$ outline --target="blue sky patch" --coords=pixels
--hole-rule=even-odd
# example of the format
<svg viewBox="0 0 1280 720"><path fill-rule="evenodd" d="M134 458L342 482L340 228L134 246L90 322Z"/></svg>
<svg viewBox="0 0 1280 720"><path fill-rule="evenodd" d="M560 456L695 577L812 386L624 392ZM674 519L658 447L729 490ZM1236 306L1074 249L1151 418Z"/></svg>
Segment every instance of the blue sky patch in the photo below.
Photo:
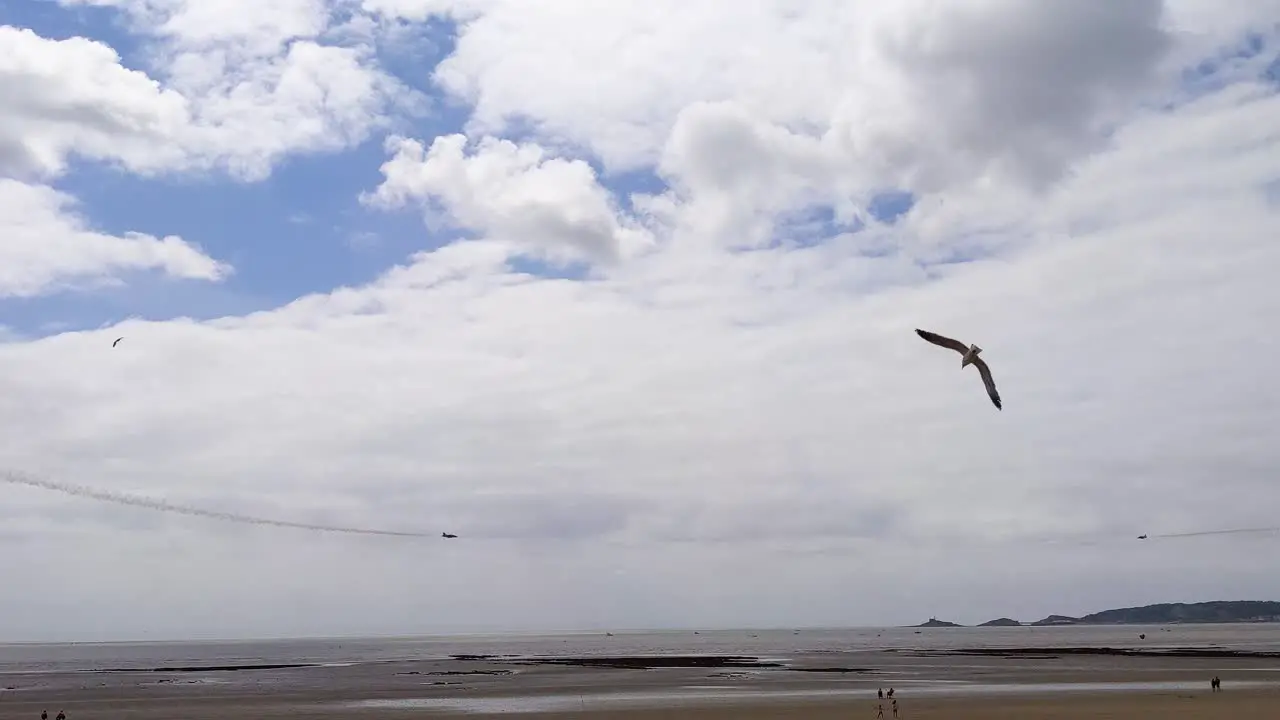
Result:
<svg viewBox="0 0 1280 720"><path fill-rule="evenodd" d="M784 248L796 249L813 247L832 237L842 233L858 232L866 226L859 218L847 223L840 219L831 205L816 205L780 218L776 224L771 242L767 244L766 249Z"/></svg>
<svg viewBox="0 0 1280 720"><path fill-rule="evenodd" d="M1263 71L1262 76L1263 80L1273 85L1280 86L1280 54L1277 54Z"/></svg>
<svg viewBox="0 0 1280 720"><path fill-rule="evenodd" d="M508 265L513 272L526 274L544 278L548 278L572 280L585 280L589 275L591 266L584 262L561 263L550 263L535 257L523 255L518 255L508 259Z"/></svg>
<svg viewBox="0 0 1280 720"><path fill-rule="evenodd" d="M111 46L121 58L124 65L135 69L141 67L141 46L136 37L129 34L123 16L113 8L84 5L78 5L64 8L49 0L18 1L0 4L0 23L31 30L41 37L53 40L64 40L74 37L84 37Z"/></svg>
<svg viewBox="0 0 1280 720"><path fill-rule="evenodd" d="M879 193L872 197L868 205L868 212L879 222L891 225L913 208L916 201L915 196L910 192L894 190Z"/></svg>
<svg viewBox="0 0 1280 720"><path fill-rule="evenodd" d="M1270 43L1268 37L1255 32L1251 32L1244 35L1239 42L1221 49L1218 53L1184 69L1181 74L1181 87L1193 96L1199 96L1218 90L1242 79L1241 74L1251 75L1255 72L1247 69L1257 67L1256 63L1268 50Z"/></svg>
<svg viewBox="0 0 1280 720"><path fill-rule="evenodd" d="M593 164L601 184L613 193L620 209L629 214L633 214L635 210L632 195L660 195L668 190L668 185L650 168L638 169L606 176L601 176L599 167Z"/></svg>

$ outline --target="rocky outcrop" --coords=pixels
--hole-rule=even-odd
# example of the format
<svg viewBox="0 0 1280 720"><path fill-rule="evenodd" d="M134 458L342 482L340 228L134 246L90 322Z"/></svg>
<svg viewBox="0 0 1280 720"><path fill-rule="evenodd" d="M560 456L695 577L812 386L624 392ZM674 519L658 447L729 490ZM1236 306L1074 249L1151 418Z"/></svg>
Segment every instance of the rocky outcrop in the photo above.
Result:
<svg viewBox="0 0 1280 720"><path fill-rule="evenodd" d="M952 628L965 627L959 624L951 622L939 620L935 618L931 618L924 623L911 627L924 628Z"/></svg>

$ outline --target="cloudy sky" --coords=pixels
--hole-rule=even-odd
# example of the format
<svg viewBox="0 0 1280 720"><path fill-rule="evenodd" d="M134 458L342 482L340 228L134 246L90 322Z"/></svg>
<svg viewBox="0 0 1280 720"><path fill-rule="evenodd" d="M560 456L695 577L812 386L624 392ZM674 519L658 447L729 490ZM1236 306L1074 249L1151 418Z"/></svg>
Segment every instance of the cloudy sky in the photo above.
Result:
<svg viewBox="0 0 1280 720"><path fill-rule="evenodd" d="M1280 1L1204 0L616 0L17 0L0 12L0 471L229 512L308 522L460 534L456 541L329 535L161 513L0 484L0 639L89 639L713 626L857 625L1040 616L1162 601L1280 598L1280 535L1156 538L1159 534L1280 524L1278 340L1265 332L1280 316ZM915 337L919 326L980 344L1006 401L998 412L958 356Z"/></svg>

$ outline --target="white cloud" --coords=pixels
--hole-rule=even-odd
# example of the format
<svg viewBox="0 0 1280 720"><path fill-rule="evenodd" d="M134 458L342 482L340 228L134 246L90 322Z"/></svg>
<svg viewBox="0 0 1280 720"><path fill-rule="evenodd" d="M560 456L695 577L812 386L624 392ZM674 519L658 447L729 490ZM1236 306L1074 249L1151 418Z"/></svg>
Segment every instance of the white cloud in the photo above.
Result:
<svg viewBox="0 0 1280 720"><path fill-rule="evenodd" d="M1185 52L1183 19L1154 7L1000 2L798 5L784 18L763 3L704 3L518 4L496 1L462 6L465 36L439 76L479 104L471 138L395 139L372 200L387 207L415 203L479 237L414 257L371 284L300 299L276 310L210 321L124 322L109 328L0 345L0 466L208 507L304 521L459 532L450 545L318 538L102 507L28 489L6 489L4 542L23 543L23 553L0 554L0 634L27 629L172 633L409 632L473 626L507 627L901 623L945 612L967 622L1150 602L1280 594L1272 556L1234 551L1244 538L1135 542L1132 535L1274 524L1280 388L1272 377L1278 341L1259 329L1280 312L1273 279L1280 266L1280 209L1266 191L1280 176L1276 90L1243 80L1192 101L1169 82L1168 60ZM624 212L580 156L584 147L618 167L653 164L675 187ZM920 326L982 344L1006 403L991 409L976 374L912 334ZM609 259L589 281L539 278L510 269L510 256L535 249ZM902 184L934 191L893 226L866 217L867 196ZM867 222L859 232L807 226L793 214L813 205ZM500 140L506 116L529 121L556 142ZM936 64L946 59L956 85L936 88ZM143 577L167 588L162 598L138 592ZM1076 100L1065 115L1046 86ZM30 587L58 600L37 608Z"/></svg>
<svg viewBox="0 0 1280 720"><path fill-rule="evenodd" d="M278 161L289 154L334 151L357 145L376 131L393 126L400 114L414 115L424 110L423 97L377 67L372 46L357 42L338 46L321 40L332 19L324 1L299 0L256 7L237 2L66 0L65 5L111 5L127 13L134 29L154 38L149 53L152 75L122 67L117 52L101 43L78 37L59 41L39 37L29 30L0 26L0 43L14 49L0 65L0 86L12 100L0 109L0 173L62 173L69 155L119 161L134 172L225 170L245 180L263 179Z"/></svg>
<svg viewBox="0 0 1280 720"><path fill-rule="evenodd" d="M1159 0L1104 5L1073 2L811 2L795 7L766 2L715 2L562 2L549 6L500 1L457 4L474 12L463 26L456 52L436 69L437 80L450 91L476 103L475 132L499 132L513 121L530 122L546 136L562 137L591 148L611 168L624 169L655 160L679 114L697 102L733 99L762 121L819 134L826 131L847 170L863 179L934 186L988 170L1013 173L1043 181L1055 178L1065 163L1098 144L1101 126L1132 107L1169 47ZM396 15L421 15L421 3L376 4L372 8ZM441 13L444 2L425 4Z"/></svg>
<svg viewBox="0 0 1280 720"><path fill-rule="evenodd" d="M174 162L182 153L165 142L189 122L187 100L175 91L163 89L143 73L121 67L118 54L106 45L80 37L59 41L43 39L30 30L0 25L0 63L0 93L7 99L0 107L0 175L38 177L61 174L71 153L98 160L118 160L131 169L145 171Z"/></svg>
<svg viewBox="0 0 1280 720"><path fill-rule="evenodd" d="M119 280L123 273L156 269L171 277L215 281L225 278L231 271L230 267L211 258L195 246L175 236L160 238L138 233L115 236L94 231L71 210L72 197L45 186L24 184L13 180L0 179L0 266L0 297L30 297L89 283L94 284Z"/></svg>
<svg viewBox="0 0 1280 720"><path fill-rule="evenodd" d="M254 4L233 0L204 0L200 2L185 0L59 0L63 6L92 6L117 8L126 12L137 30L164 38L187 48L201 48L250 56L277 56L291 39L316 37L329 25L330 9L324 0L283 0L267 4Z"/></svg>
<svg viewBox="0 0 1280 720"><path fill-rule="evenodd" d="M222 58L216 55L184 54L174 59L172 83L193 98L201 98L196 107L197 123L190 132L193 162L205 166L222 166L249 179L263 178L282 157L292 153L334 151L356 145L368 138L375 129L389 127L390 119L385 113L393 106L413 106L419 96L390 77L365 66L370 50L327 46L299 39L281 55L236 69L222 67Z"/></svg>
<svg viewBox="0 0 1280 720"><path fill-rule="evenodd" d="M717 254L715 272L700 271L675 247L623 265L612 279L583 284L495 273L502 246L476 241L429 254L371 287L306 299L275 312L208 323L129 323L102 331L4 347L0 376L10 379L0 414L26 413L4 443L4 464L107 487L302 519L457 531L474 544L450 559L412 547L379 545L368 583L411 566L459 574L471 588L499 592L515 583L534 596L559 597L532 575L500 581L488 573L541 546L606 541L553 568L546 559L529 567L579 578L615 563L653 583L652 592L708 608L719 590L692 575L750 553L759 572L818 598L836 597L881 562L911 563L880 590L863 590L864 614L893 623L927 612L922 575L963 559L980 576L979 551L1018 567L1070 568L1074 582L1099 587L1133 557L1122 545L1099 568L1076 567L1072 549L1034 542L1057 534L1084 537L1266 524L1273 445L1263 430L1278 419L1268 360L1279 349L1255 324L1280 310L1270 278L1280 259L1271 241L1280 221L1255 187L1257 178L1280 172L1280 140L1271 128L1275 96L1235 91L1181 109L1176 116L1140 118L1035 212L1028 206L1005 207L1005 234L1025 239L1008 259L959 268L943 280L904 275L896 288L870 293L894 261L859 257L837 242L804 250ZM922 325L983 343L1008 404L1002 414L989 407L976 377L910 333ZM1175 546L1150 544L1140 578L1201 571L1242 582L1243 565L1212 566L1210 545L1178 547L1182 565L1154 562ZM271 542L276 553L301 553L291 536L215 528L222 544ZM1044 613L1055 608L1056 579L1036 574L1019 581ZM957 577L936 575L963 608L982 594ZM131 341L103 359L89 351L118 331ZM987 211L941 208L960 229ZM616 617L665 618L661 611L622 604ZM61 499L32 495L42 513L65 513ZM1095 590L1097 605L1145 599ZM219 571L249 583L259 563ZM451 618L483 624L482 611L453 608ZM329 576L302 566L300 587ZM142 542L141 530L120 536L125 548ZM660 559L666 570L646 569L639 558ZM95 526L132 517L110 511ZM974 545L1000 536L1023 544ZM1247 586L1265 594L1276 589L1257 579ZM178 541L196 549L201 530ZM1120 198L1112 209L1094 198Z"/></svg>
<svg viewBox="0 0 1280 720"><path fill-rule="evenodd" d="M1280 0L1259 0L1255 2L1217 2L1213 0L1166 0L1165 4L1169 28L1178 35L1179 49L1176 55L1192 63L1219 51L1223 45L1237 44L1247 32L1263 35L1274 35L1276 18L1280 16Z"/></svg>
<svg viewBox="0 0 1280 720"><path fill-rule="evenodd" d="M456 51L436 68L435 79L447 91L476 105L469 129L475 135L529 127L544 144L587 148L612 173L654 164L687 203L680 222L690 242L750 247L769 242L777 216L813 205L834 205L842 220L866 219L865 206L877 192L897 188L936 193L968 184L1013 181L1043 190L1059 179L1072 162L1104 147L1115 123L1158 94L1175 37L1159 0L1101 6L1075 2L813 2L790 8L767 2L715 3L559 3L548 7L498 0L484 3L367 3L365 7L392 17L420 19L430 13L456 12L461 28Z"/></svg>
<svg viewBox="0 0 1280 720"><path fill-rule="evenodd" d="M385 180L364 201L384 207L399 207L412 200L431 206L440 205L455 223L496 240L512 242L553 258L613 261L646 247L651 241L646 231L621 214L607 191L598 184L593 169L584 161L548 157L543 148L486 137L468 155L465 135L437 136L428 150L418 141L395 136L386 144L393 157L381 167Z"/></svg>

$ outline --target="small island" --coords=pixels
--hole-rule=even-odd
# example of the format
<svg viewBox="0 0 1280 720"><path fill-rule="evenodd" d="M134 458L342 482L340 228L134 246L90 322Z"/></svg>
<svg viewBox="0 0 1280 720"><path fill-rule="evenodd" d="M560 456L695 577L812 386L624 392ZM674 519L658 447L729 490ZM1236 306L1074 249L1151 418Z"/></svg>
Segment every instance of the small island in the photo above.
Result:
<svg viewBox="0 0 1280 720"><path fill-rule="evenodd" d="M1210 601L1195 603L1165 603L1101 611L1077 617L1057 614L1053 614L1036 621L1025 623L1006 617L982 623L976 627L992 627L1096 625L1159 625L1182 624L1257 623L1280 622L1280 601ZM911 627L928 628L965 626L932 618L927 622Z"/></svg>
<svg viewBox="0 0 1280 720"><path fill-rule="evenodd" d="M930 618L928 621L911 627L924 628L954 628L963 627L965 626L955 623L946 621L942 621L935 618Z"/></svg>

